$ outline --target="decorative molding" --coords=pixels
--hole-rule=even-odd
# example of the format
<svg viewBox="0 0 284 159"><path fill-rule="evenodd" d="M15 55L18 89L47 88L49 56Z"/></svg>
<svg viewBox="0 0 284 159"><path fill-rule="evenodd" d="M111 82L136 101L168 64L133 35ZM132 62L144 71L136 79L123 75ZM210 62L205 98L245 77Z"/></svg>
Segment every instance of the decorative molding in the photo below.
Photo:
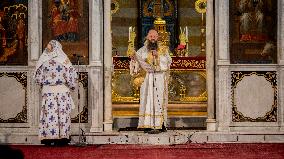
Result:
<svg viewBox="0 0 284 159"><path fill-rule="evenodd" d="M185 69L187 70L192 69L196 70L196 69L200 70L201 69L206 69L206 57L172 57L172 61L173 60L171 65L171 69Z"/></svg>
<svg viewBox="0 0 284 159"><path fill-rule="evenodd" d="M232 71L231 74L231 89L232 109L232 121L235 122L276 122L277 120L277 76L276 71L256 71L258 72L252 71ZM272 106L271 107L270 111L267 112L265 116L261 117L253 118L244 116L243 113L238 111L237 107L234 102L235 94L235 90L237 85L244 77L254 75L252 74L259 76L263 76L267 81L271 83L271 85L274 90L274 101Z"/></svg>
<svg viewBox="0 0 284 159"><path fill-rule="evenodd" d="M201 14L206 13L207 0L197 0L195 3L195 10L199 13Z"/></svg>
<svg viewBox="0 0 284 159"><path fill-rule="evenodd" d="M111 14L115 14L119 9L119 2L116 0L112 0L111 3Z"/></svg>
<svg viewBox="0 0 284 159"><path fill-rule="evenodd" d="M206 57L172 57L172 63L170 68L173 70L175 69L184 70L205 70L206 68ZM128 70L129 68L129 64L130 58L126 56L115 56L114 55L113 60L114 69L119 70Z"/></svg>
<svg viewBox="0 0 284 159"><path fill-rule="evenodd" d="M113 61L114 69L119 70L128 70L129 68L129 66L130 58L126 56L114 56L113 58L112 56Z"/></svg>
<svg viewBox="0 0 284 159"><path fill-rule="evenodd" d="M6 120L0 118L0 123L27 123L27 91L27 72L0 72L0 77L4 77L5 76L15 78L18 82L22 84L23 88L25 91L25 105L24 105L22 110L13 118L10 118Z"/></svg>
<svg viewBox="0 0 284 159"><path fill-rule="evenodd" d="M73 118L71 120L72 123L79 123L79 115L81 118L80 122L83 123L88 123L88 72L80 72L79 75L79 82L82 83L84 91L85 90L86 90L86 94L87 100L86 98L86 103L83 107L83 110Z"/></svg>

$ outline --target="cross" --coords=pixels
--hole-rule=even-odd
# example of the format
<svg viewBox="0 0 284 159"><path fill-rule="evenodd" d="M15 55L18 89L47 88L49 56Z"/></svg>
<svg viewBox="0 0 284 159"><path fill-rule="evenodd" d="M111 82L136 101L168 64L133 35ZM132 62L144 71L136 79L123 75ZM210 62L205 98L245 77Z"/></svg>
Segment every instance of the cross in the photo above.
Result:
<svg viewBox="0 0 284 159"><path fill-rule="evenodd" d="M52 72L51 76L53 80L56 76L56 74Z"/></svg>
<svg viewBox="0 0 284 159"><path fill-rule="evenodd" d="M47 110L43 110L43 114L44 114L46 118L48 113Z"/></svg>
<svg viewBox="0 0 284 159"><path fill-rule="evenodd" d="M51 117L49 119L52 123L55 118L54 118L52 114Z"/></svg>
<svg viewBox="0 0 284 159"><path fill-rule="evenodd" d="M66 112L63 108L60 112L62 115L66 114Z"/></svg>
<svg viewBox="0 0 284 159"><path fill-rule="evenodd" d="M53 66L57 63L53 60L52 60L48 63L51 64Z"/></svg>
<svg viewBox="0 0 284 159"><path fill-rule="evenodd" d="M52 134L53 135L57 132L53 129L50 131Z"/></svg>
<svg viewBox="0 0 284 159"><path fill-rule="evenodd" d="M66 80L67 78L66 73L63 73L63 76Z"/></svg>
<svg viewBox="0 0 284 159"><path fill-rule="evenodd" d="M70 74L71 73L75 72L74 71L72 67L69 69Z"/></svg>
<svg viewBox="0 0 284 159"><path fill-rule="evenodd" d="M50 109L55 105L51 102L48 106Z"/></svg>
<svg viewBox="0 0 284 159"><path fill-rule="evenodd" d="M70 107L70 104L66 104L66 110L68 111Z"/></svg>
<svg viewBox="0 0 284 159"><path fill-rule="evenodd" d="M59 113L59 109L58 107L55 111L56 115L57 114Z"/></svg>
<svg viewBox="0 0 284 159"><path fill-rule="evenodd" d="M63 122L60 122L60 126L62 129L65 125Z"/></svg>
<svg viewBox="0 0 284 159"><path fill-rule="evenodd" d="M51 83L47 80L43 82L45 83L43 84L49 85Z"/></svg>
<svg viewBox="0 0 284 159"><path fill-rule="evenodd" d="M55 69L59 72L63 69L58 65L59 66Z"/></svg>
<svg viewBox="0 0 284 159"><path fill-rule="evenodd" d="M42 126L45 122L45 121L42 117L41 122Z"/></svg>
<svg viewBox="0 0 284 159"><path fill-rule="evenodd" d="M46 136L46 132L44 130L41 134L44 136Z"/></svg>
<svg viewBox="0 0 284 159"><path fill-rule="evenodd" d="M47 98L48 97L47 93L44 93L42 96L42 98Z"/></svg>
<svg viewBox="0 0 284 159"><path fill-rule="evenodd" d="M50 70L46 67L45 66L43 70L45 71L49 71Z"/></svg>
<svg viewBox="0 0 284 159"><path fill-rule="evenodd" d="M63 96L62 95L61 100L63 100L64 103L66 99L66 98L67 97Z"/></svg>
<svg viewBox="0 0 284 159"><path fill-rule="evenodd" d="M62 82L59 78L56 82L56 84L62 84Z"/></svg>

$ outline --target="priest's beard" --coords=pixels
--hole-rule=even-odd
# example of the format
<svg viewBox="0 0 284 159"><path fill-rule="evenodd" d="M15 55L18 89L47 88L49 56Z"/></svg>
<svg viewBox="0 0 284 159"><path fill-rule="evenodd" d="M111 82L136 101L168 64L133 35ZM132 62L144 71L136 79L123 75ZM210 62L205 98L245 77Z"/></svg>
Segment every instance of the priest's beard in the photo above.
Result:
<svg viewBox="0 0 284 159"><path fill-rule="evenodd" d="M157 50L158 49L158 45L157 41L150 41L149 39L147 47L148 51Z"/></svg>

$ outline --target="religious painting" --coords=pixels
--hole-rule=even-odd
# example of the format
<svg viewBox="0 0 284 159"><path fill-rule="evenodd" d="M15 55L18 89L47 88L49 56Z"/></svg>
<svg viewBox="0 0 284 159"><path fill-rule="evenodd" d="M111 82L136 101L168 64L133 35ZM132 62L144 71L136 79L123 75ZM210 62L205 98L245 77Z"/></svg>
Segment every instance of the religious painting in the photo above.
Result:
<svg viewBox="0 0 284 159"><path fill-rule="evenodd" d="M166 30L169 34L170 32L169 46L171 51L173 51L177 42L176 40L177 38L177 18L177 1L175 0L140 0L139 10L139 14L140 18L139 26L141 30L139 33L139 41L138 46L140 47L144 45L145 38L149 30L149 29L154 27L154 22L156 18L160 17L166 21Z"/></svg>
<svg viewBox="0 0 284 159"><path fill-rule="evenodd" d="M28 28L28 0L10 0L8 1L1 1L0 4L0 65L27 65L28 54L27 50Z"/></svg>
<svg viewBox="0 0 284 159"><path fill-rule="evenodd" d="M77 57L82 57L79 63L86 65L88 64L88 41L89 41L88 37L89 21L88 17L89 9L88 0L44 0L42 6L43 6L42 11L43 18L42 23L42 42L44 49L49 41L54 39L59 41L62 45L64 51L69 57L73 64L77 63Z"/></svg>
<svg viewBox="0 0 284 159"><path fill-rule="evenodd" d="M232 64L240 63L251 64L270 64L277 63L277 0L230 0L230 60Z"/></svg>

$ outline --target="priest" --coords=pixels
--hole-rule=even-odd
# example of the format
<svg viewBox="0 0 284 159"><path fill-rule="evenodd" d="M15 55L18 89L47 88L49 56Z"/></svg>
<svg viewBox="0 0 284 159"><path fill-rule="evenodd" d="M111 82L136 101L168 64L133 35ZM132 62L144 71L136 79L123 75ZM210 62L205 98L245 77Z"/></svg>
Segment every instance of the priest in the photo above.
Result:
<svg viewBox="0 0 284 159"><path fill-rule="evenodd" d="M154 29L150 29L147 35L146 40L143 47L141 48L131 56L130 69L130 74L132 75L143 74L144 79L142 84L140 88L140 96L139 119L138 128L143 128L145 133L158 133L166 131L167 119L168 92L168 83L170 66L172 61L169 54L169 50L168 46L163 46L162 43L158 42L158 32Z"/></svg>

